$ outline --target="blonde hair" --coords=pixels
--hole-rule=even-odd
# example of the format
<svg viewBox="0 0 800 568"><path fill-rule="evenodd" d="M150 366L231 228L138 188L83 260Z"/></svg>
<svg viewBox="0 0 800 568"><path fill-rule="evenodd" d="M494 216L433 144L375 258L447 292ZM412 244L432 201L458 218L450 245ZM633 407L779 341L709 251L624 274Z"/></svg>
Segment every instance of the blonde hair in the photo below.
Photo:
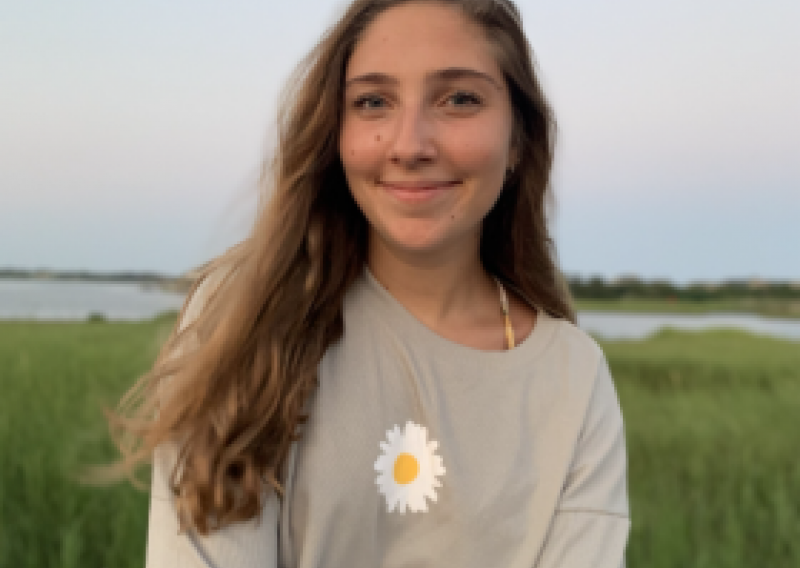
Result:
<svg viewBox="0 0 800 568"><path fill-rule="evenodd" d="M262 175L262 189L273 194L260 211L252 232L244 241L202 269L177 324L152 369L141 377L108 420L122 455L112 472L129 474L150 459L157 445L178 441L179 452L171 483L182 528L190 527L202 534L258 515L263 505L265 481L282 496L281 478L291 444L300 438L307 400L317 385L317 367L328 347L343 335L342 303L345 293L362 271L366 260L367 222L349 193L337 147L344 75L349 57L363 31L383 10L412 0L356 0L298 67L285 94L278 122L278 148ZM484 221L480 252L485 268L549 314L574 321L569 295L554 261L553 245L547 230L546 213L553 148L554 120L534 72L532 57L516 8L507 0L434 0L460 9L484 29L508 84L514 115L514 139L520 160L493 209Z"/></svg>

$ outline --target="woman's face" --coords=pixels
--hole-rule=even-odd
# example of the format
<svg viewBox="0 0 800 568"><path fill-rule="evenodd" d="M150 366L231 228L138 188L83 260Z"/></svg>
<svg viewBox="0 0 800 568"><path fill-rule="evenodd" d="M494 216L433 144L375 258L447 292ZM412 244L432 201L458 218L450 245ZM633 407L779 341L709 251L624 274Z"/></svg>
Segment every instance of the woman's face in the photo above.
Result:
<svg viewBox="0 0 800 568"><path fill-rule="evenodd" d="M512 111L505 81L481 28L456 9L436 3L403 4L384 11L369 25L346 66L343 120L338 149L351 193L370 224L372 245L376 244L403 253L451 253L466 249L478 253L481 222L499 197L507 168L513 164L511 155Z"/></svg>

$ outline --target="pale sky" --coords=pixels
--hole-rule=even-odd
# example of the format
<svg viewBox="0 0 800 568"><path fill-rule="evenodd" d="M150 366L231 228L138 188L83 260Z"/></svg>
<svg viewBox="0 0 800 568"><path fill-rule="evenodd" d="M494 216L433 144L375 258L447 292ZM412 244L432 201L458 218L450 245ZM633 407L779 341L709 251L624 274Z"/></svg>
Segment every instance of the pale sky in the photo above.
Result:
<svg viewBox="0 0 800 568"><path fill-rule="evenodd" d="M140 0L122 3L85 0L33 1L0 7L0 267L181 272L226 249L245 233L253 205L254 179L266 146L279 92L289 72L345 5L335 0L276 1ZM567 273L586 275L664 277L679 281L750 277L800 280L800 32L800 3L796 0L534 1L522 5L524 24L538 61L540 76L560 122L554 187L558 203L553 227L561 264Z"/></svg>

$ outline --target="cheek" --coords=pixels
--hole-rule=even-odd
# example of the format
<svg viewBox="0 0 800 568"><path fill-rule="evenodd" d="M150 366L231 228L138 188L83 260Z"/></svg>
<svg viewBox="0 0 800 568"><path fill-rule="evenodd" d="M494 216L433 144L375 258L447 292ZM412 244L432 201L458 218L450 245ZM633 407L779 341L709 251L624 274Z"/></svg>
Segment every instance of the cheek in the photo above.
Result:
<svg viewBox="0 0 800 568"><path fill-rule="evenodd" d="M339 152L347 177L373 173L379 166L382 154L382 134L373 130L367 131L362 128L344 125L339 138Z"/></svg>
<svg viewBox="0 0 800 568"><path fill-rule="evenodd" d="M478 129L472 132L462 132L452 138L450 146L451 150L451 157L463 171L476 175L493 177L497 175L503 176L508 159L508 140L504 133L493 132L492 129Z"/></svg>
<svg viewBox="0 0 800 568"><path fill-rule="evenodd" d="M480 141L474 142L463 142L460 147L458 153L457 158L465 168L476 172L487 172L496 168L502 163L503 154L499 151L497 146L484 143Z"/></svg>

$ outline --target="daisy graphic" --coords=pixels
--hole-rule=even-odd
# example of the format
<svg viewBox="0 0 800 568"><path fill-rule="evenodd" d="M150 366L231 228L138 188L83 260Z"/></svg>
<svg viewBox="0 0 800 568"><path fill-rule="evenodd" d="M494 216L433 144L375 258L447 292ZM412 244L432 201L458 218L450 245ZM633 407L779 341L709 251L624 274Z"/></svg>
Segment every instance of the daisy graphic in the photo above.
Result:
<svg viewBox="0 0 800 568"><path fill-rule="evenodd" d="M445 471L441 457L434 455L439 443L435 441L427 442L427 429L408 420L403 432L396 424L393 429L387 431L387 441L379 443L383 452L376 461L374 466L378 474L376 482L380 492L385 496L388 512L392 512L397 507L402 515L407 507L413 512L427 512L426 497L435 502L437 498L434 488L442 486L436 476L444 475Z"/></svg>

